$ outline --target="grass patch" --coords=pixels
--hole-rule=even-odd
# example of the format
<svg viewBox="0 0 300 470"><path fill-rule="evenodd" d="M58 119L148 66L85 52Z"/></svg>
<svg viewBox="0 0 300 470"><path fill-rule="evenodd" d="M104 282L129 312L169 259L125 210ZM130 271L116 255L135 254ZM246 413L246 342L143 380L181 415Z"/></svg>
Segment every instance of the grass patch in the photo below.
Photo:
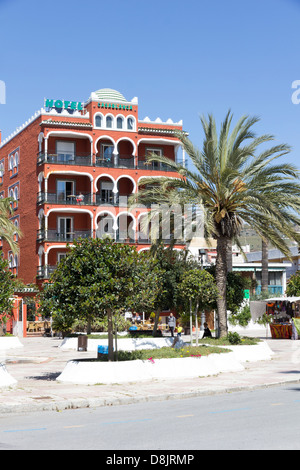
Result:
<svg viewBox="0 0 300 470"><path fill-rule="evenodd" d="M259 343L261 341L260 338L253 337L240 337L240 341L236 343L234 343L230 337L225 337L227 338L209 338L199 339L198 342L200 344L207 344L217 346L231 346L235 344L242 345L255 345Z"/></svg>
<svg viewBox="0 0 300 470"><path fill-rule="evenodd" d="M188 346L180 349L176 349L169 347L165 347L157 349L149 349L130 351L118 351L118 361L143 360L170 359L173 358L199 357L203 356L207 356L210 354L221 354L225 353L232 352L228 349L221 348L217 346L210 346L202 345L197 347L193 346ZM104 357L95 360L105 362L109 361L107 355L102 356Z"/></svg>

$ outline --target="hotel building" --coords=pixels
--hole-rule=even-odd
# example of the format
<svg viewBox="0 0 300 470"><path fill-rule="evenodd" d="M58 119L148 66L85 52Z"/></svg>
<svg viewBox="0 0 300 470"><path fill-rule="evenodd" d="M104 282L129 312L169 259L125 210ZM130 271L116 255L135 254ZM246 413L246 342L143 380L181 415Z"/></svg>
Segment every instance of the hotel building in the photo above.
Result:
<svg viewBox="0 0 300 470"><path fill-rule="evenodd" d="M83 237L96 237L108 232L116 241L135 244L139 250L149 248L150 244L147 234L142 234L140 222L146 208L128 210L127 198L138 191L138 184L144 176L179 176L168 167L159 163L147 163L147 155L154 153L165 156L174 161L185 159L180 142L173 133L177 130L182 130L182 122L175 123L170 119L165 122L158 118L154 121L139 119L137 97L129 101L120 93L111 89L101 89L92 93L87 101L79 102L45 98L44 107L8 137L0 142L0 196L12 198L13 215L11 219L21 230L23 235L19 240L20 253L14 256L4 244L3 251L12 272L25 283L34 283L39 285L47 280L74 240Z"/></svg>

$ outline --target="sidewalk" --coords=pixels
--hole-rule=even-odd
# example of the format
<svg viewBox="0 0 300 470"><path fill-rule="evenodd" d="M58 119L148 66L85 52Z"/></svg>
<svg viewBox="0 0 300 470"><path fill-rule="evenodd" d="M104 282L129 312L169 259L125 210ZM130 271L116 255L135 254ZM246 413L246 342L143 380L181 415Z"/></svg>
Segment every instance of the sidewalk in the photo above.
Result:
<svg viewBox="0 0 300 470"><path fill-rule="evenodd" d="M232 373L222 373L216 376L180 380L157 380L124 384L103 385L77 385L60 383L55 380L60 374L69 360L83 358L96 358L93 352L64 351L59 348L61 340L57 338L21 338L20 340L24 347L0 352L0 363L4 363L9 374L17 380L17 384L9 388L0 388L0 414L6 413L48 410L56 410L60 411L66 409L126 404L145 401L192 397L228 392L247 390L283 384L291 384L300 383L300 341L284 340L274 340L261 336L261 332L246 332L250 336L259 336L265 340L274 353L273 360L244 363L245 370Z"/></svg>

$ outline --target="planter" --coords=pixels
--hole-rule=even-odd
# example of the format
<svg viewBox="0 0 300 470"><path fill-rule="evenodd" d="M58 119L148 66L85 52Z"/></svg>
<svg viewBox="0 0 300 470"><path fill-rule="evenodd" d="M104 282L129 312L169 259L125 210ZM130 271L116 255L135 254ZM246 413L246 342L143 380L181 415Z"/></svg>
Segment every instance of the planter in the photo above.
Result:
<svg viewBox="0 0 300 470"><path fill-rule="evenodd" d="M132 382L156 379L204 377L217 374L223 372L232 372L244 370L243 362L253 362L261 360L270 360L274 353L264 341L258 344L250 346L245 345L231 346L225 346L223 347L232 351L222 354L212 354L208 356L170 359L141 360L112 362L102 362L94 360L72 360L67 363L62 373L56 380L60 382L91 385L96 384L107 384ZM168 341L173 341L170 337ZM140 341L138 339L130 341ZM158 347L162 347L161 343Z"/></svg>
<svg viewBox="0 0 300 470"><path fill-rule="evenodd" d="M14 385L18 382L7 372L5 365L0 363L0 387L5 387Z"/></svg>
<svg viewBox="0 0 300 470"><path fill-rule="evenodd" d="M208 356L170 359L145 360L145 361L140 360L116 362L107 362L79 360L75 361L69 361L61 374L56 380L59 382L88 385L121 383L160 379L168 379L202 377L217 374L221 372L232 372L245 370L244 367L238 362L233 353L227 353L225 354L212 354Z"/></svg>
<svg viewBox="0 0 300 470"><path fill-rule="evenodd" d="M22 348L23 346L18 337L12 336L2 336L4 337L0 337L0 351L9 349Z"/></svg>

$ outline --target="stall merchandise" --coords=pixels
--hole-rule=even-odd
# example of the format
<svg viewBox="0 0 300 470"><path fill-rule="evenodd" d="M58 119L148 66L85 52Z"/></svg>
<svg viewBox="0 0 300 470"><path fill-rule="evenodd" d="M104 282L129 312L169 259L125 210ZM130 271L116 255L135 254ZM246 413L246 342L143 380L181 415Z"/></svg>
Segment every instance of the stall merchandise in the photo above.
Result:
<svg viewBox="0 0 300 470"><path fill-rule="evenodd" d="M293 329L294 323L293 319L296 319L300 317L300 297L288 297L284 298L280 298L266 299L266 314L272 316L272 320L270 324L270 329L272 338L277 339L296 339L294 333L295 329ZM298 334L297 337L298 340Z"/></svg>

